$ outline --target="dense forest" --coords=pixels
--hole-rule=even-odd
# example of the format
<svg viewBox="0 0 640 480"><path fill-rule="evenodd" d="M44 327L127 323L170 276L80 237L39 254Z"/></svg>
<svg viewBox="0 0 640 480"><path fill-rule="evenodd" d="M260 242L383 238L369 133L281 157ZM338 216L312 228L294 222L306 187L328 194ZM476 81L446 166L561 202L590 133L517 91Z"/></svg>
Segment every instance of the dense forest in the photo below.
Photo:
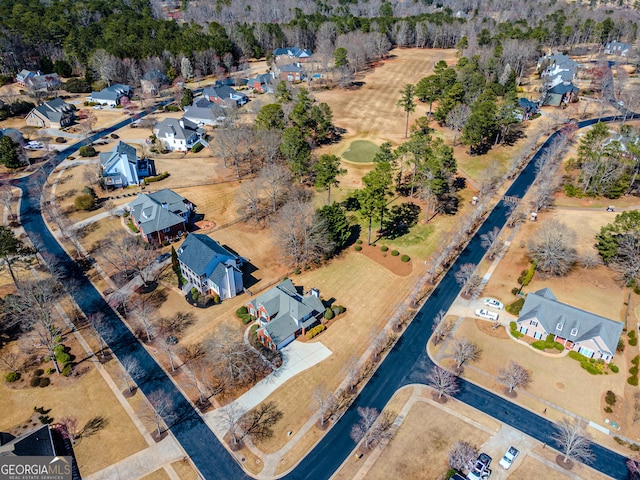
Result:
<svg viewBox="0 0 640 480"><path fill-rule="evenodd" d="M97 51L100 62L108 55L120 59L127 59L127 67L135 72L144 71L159 67L165 71L172 67L179 70L182 58L188 57L200 74L214 73L220 67L230 70L247 59L267 56L276 47L292 45L308 48L331 57L336 47L345 46L350 53L349 62L356 71L367 43L377 43L378 47L407 46L442 48L453 48L465 37L465 55L469 56L500 44L528 42L526 47L535 51L540 45L570 48L585 43L604 43L609 40L636 42L638 11L627 7L585 4L566 4L555 1L455 1L435 3L429 0L406 2L339 0L269 0L261 2L242 0L185 0L181 2L154 0L0 0L0 73L11 76L23 68L47 67L59 62L69 65L75 74L83 74Z"/></svg>

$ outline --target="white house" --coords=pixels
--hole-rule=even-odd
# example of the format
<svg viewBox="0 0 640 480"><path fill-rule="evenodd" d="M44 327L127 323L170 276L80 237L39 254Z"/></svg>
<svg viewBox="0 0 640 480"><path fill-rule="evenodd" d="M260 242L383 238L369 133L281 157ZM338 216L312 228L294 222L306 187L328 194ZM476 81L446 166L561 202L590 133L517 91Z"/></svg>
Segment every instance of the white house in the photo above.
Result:
<svg viewBox="0 0 640 480"><path fill-rule="evenodd" d="M204 130L195 123L183 117L182 119L167 118L158 123L154 127L154 133L165 149L169 151L181 151L186 152L198 143L202 143L205 147L208 144L203 140Z"/></svg>
<svg viewBox="0 0 640 480"><path fill-rule="evenodd" d="M102 172L103 180L105 187L111 187L116 188L139 184L142 178L149 176L155 175L154 164L151 160L138 158L135 148L120 141L119 141L111 151L100 153L100 161Z"/></svg>
<svg viewBox="0 0 640 480"><path fill-rule="evenodd" d="M132 88L128 85L118 84L114 84L98 92L92 92L91 96L86 97L87 102L94 102L113 107L120 105L123 97L131 98L133 94Z"/></svg>

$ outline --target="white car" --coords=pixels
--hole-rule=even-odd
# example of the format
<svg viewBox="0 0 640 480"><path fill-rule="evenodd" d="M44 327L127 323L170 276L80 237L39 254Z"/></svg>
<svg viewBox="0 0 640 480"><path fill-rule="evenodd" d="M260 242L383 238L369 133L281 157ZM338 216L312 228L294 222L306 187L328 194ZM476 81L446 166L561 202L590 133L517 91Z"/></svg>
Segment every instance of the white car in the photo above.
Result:
<svg viewBox="0 0 640 480"><path fill-rule="evenodd" d="M496 309L501 310L505 307L503 304L497 300L492 298L486 298L483 302L485 306L491 307Z"/></svg>
<svg viewBox="0 0 640 480"><path fill-rule="evenodd" d="M512 446L510 446L506 453L500 460L499 465L507 471L511 466L520 453L519 450Z"/></svg>
<svg viewBox="0 0 640 480"><path fill-rule="evenodd" d="M498 320L498 314L490 311L486 309L475 309L475 314L477 317L489 320L496 321Z"/></svg>

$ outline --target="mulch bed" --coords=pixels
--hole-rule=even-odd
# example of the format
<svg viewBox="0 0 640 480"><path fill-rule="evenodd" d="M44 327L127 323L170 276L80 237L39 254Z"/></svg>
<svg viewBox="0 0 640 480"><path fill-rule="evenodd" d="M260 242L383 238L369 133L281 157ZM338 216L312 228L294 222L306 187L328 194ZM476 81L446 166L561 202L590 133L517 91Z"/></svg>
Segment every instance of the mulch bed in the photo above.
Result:
<svg viewBox="0 0 640 480"><path fill-rule="evenodd" d="M379 246L371 245L370 246L363 243L362 245L362 250L359 252L378 263L393 273L399 276L407 276L411 273L413 261L403 262L400 260L402 253L395 257L391 255L391 249L386 252L382 252Z"/></svg>
<svg viewBox="0 0 640 480"><path fill-rule="evenodd" d="M573 461L569 460L566 463L564 460L564 455L557 455L556 458L556 463L563 468L567 470L571 470L572 469L574 465Z"/></svg>
<svg viewBox="0 0 640 480"><path fill-rule="evenodd" d="M503 326L494 329L492 322L483 320L476 319L475 324L476 328L483 333L491 337L501 339L511 339Z"/></svg>

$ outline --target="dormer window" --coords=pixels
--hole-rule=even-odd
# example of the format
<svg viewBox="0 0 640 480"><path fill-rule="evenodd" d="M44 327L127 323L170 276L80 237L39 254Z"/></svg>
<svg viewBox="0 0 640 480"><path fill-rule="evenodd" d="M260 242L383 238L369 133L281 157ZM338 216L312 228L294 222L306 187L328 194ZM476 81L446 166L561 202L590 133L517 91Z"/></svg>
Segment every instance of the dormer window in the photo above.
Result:
<svg viewBox="0 0 640 480"><path fill-rule="evenodd" d="M562 323L558 323L556 327L557 332L558 331L562 331L563 327L563 324Z"/></svg>
<svg viewBox="0 0 640 480"><path fill-rule="evenodd" d="M571 331L571 336L576 336L578 332L578 329L577 328L573 328Z"/></svg>

